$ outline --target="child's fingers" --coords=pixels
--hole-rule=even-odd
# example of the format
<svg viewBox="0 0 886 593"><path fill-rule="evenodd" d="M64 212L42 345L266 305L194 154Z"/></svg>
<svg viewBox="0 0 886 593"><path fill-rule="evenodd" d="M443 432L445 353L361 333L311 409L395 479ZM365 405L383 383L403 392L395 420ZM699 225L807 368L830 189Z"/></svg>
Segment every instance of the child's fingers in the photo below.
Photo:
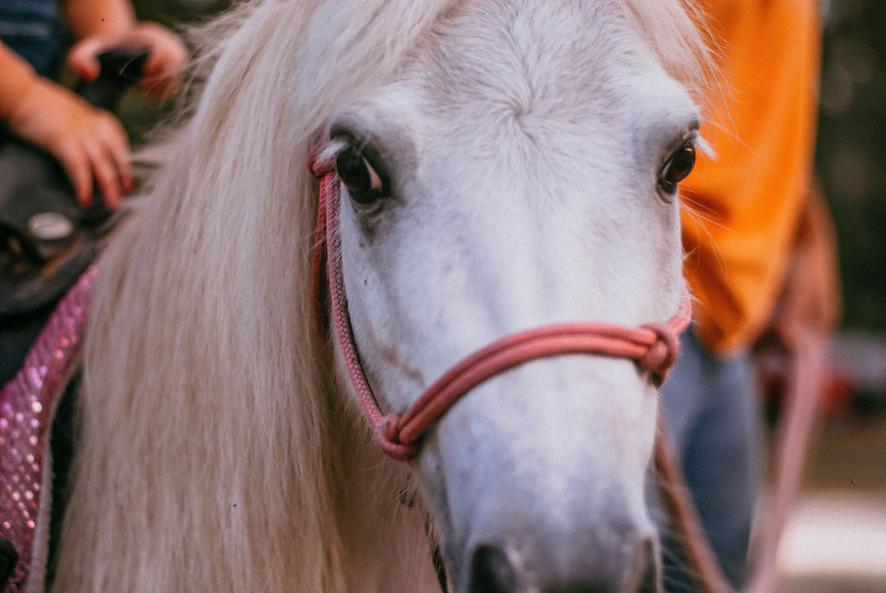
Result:
<svg viewBox="0 0 886 593"><path fill-rule="evenodd" d="M92 202L92 177L88 157L85 151L75 143L69 143L58 149L56 155L74 187L76 198L80 205L87 206Z"/></svg>
<svg viewBox="0 0 886 593"><path fill-rule="evenodd" d="M147 43L150 50L145 66L141 89L161 99L165 99L177 90L179 83L181 70L187 58L187 52L178 37L163 27L150 23L141 25L139 32Z"/></svg>
<svg viewBox="0 0 886 593"><path fill-rule="evenodd" d="M187 54L185 48L175 38L168 39L157 51L157 74L165 76L171 76L179 74L187 59Z"/></svg>
<svg viewBox="0 0 886 593"><path fill-rule="evenodd" d="M79 42L69 51L67 61L71 70L85 80L94 80L98 75L101 68L97 58L102 52L119 47L134 47L143 48L148 51L148 57L143 72L140 88L147 93L162 99L167 98L177 90L180 82L180 73L183 65L187 59L187 52L183 44L175 34L158 24L147 22L128 32L116 35L102 35L85 38Z"/></svg>
<svg viewBox="0 0 886 593"><path fill-rule="evenodd" d="M78 43L72 48L68 54L67 61L69 68L78 76L86 80L92 80L96 78L100 71L100 65L96 57L109 46L106 38L98 37L91 37L83 40Z"/></svg>
<svg viewBox="0 0 886 593"><path fill-rule="evenodd" d="M91 142L85 146L89 156L90 164L98 185L104 197L105 202L109 207L114 208L119 205L121 198L121 184L111 158L105 146L98 142Z"/></svg>
<svg viewBox="0 0 886 593"><path fill-rule="evenodd" d="M150 55L146 63L141 88L162 99L167 98L176 91L180 83L180 72L186 57L184 50L178 43L162 42L152 46Z"/></svg>
<svg viewBox="0 0 886 593"><path fill-rule="evenodd" d="M123 190L128 192L133 186L131 165L128 141L124 129L116 118L108 114L102 122L98 131L100 138L120 180Z"/></svg>

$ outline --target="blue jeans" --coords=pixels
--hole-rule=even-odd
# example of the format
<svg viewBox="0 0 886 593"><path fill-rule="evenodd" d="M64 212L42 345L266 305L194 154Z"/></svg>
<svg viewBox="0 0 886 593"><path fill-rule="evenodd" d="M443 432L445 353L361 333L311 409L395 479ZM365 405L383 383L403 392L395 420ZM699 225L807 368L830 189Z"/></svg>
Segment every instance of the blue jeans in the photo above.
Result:
<svg viewBox="0 0 886 593"><path fill-rule="evenodd" d="M675 454L681 460L683 471L701 519L724 573L735 588L743 584L747 566L747 555L751 524L759 486L762 450L761 417L758 388L749 357L746 353L724 358L709 354L692 333L688 331L681 340L681 357L662 389L663 411ZM652 494L651 512L662 533L666 592L671 593L688 593L698 591L682 557L682 550L657 502L656 495Z"/></svg>
<svg viewBox="0 0 886 593"><path fill-rule="evenodd" d="M41 75L53 79L58 76L65 45L65 39L58 0L0 0L0 41L24 58Z"/></svg>

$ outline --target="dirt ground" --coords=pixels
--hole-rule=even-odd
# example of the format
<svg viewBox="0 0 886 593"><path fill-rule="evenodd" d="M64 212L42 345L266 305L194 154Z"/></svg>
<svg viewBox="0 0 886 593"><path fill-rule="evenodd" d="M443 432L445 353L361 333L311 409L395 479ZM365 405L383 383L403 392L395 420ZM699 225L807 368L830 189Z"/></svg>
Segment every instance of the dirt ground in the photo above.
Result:
<svg viewBox="0 0 886 593"><path fill-rule="evenodd" d="M881 493L886 500L886 413L861 417L847 412L828 420L821 434L806 480L806 488L813 490L837 489L868 493Z"/></svg>
<svg viewBox="0 0 886 593"><path fill-rule="evenodd" d="M885 593L886 585L882 579L845 576L824 576L817 575L792 578L784 583L779 593Z"/></svg>
<svg viewBox="0 0 886 593"><path fill-rule="evenodd" d="M779 593L886 593L886 413L870 414L864 417L846 411L835 417L829 418L821 433L806 477L804 493L785 536L779 561L785 575Z"/></svg>

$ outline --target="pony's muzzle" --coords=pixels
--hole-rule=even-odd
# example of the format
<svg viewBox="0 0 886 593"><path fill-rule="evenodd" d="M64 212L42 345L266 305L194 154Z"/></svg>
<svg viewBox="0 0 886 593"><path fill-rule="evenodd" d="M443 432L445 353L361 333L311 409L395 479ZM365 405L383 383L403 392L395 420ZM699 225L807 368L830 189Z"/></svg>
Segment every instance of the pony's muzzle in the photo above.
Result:
<svg viewBox="0 0 886 593"><path fill-rule="evenodd" d="M607 551L596 550L584 556L568 553L569 561L565 563L559 558L539 556L529 559L508 551L506 546L483 544L475 546L469 566L469 584L466 593L521 593L533 591L544 593L657 593L661 591L661 570L654 538L650 536L642 537L630 537L623 544ZM553 555L558 555L558 551L554 550Z"/></svg>

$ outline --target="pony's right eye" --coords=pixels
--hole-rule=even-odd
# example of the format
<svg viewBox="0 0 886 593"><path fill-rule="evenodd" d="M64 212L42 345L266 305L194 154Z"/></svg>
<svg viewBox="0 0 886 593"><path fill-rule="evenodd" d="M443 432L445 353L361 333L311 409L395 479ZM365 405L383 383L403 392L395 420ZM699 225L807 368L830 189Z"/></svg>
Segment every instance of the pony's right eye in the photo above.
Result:
<svg viewBox="0 0 886 593"><path fill-rule="evenodd" d="M380 173L364 155L353 147L349 146L338 155L336 162L337 173L353 201L360 206L367 206L371 205L388 194L386 184Z"/></svg>
<svg viewBox="0 0 886 593"><path fill-rule="evenodd" d="M695 166L696 158L695 142L692 138L684 141L676 151L670 155L659 173L658 186L661 192L668 196L673 196L677 191L679 183L689 176Z"/></svg>

